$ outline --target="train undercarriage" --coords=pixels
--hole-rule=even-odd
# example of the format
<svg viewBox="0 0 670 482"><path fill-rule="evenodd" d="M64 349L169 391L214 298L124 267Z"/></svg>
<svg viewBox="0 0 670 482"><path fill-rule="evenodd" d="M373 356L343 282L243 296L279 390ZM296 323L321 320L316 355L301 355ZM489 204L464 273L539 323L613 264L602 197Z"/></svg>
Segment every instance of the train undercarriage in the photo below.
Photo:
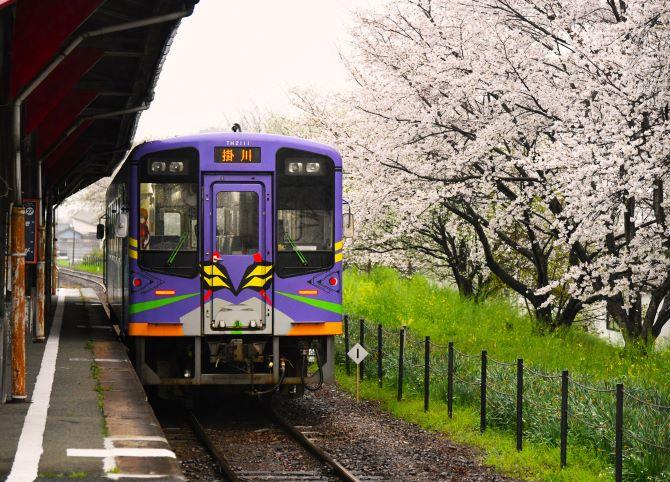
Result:
<svg viewBox="0 0 670 482"><path fill-rule="evenodd" d="M320 388L322 384L333 380L334 355L334 338L330 336L309 338L248 335L243 338L238 335L219 335L202 337L131 337L130 341L133 360L142 384L169 386L217 385L258 394L280 391L292 395L301 395L305 389L312 390Z"/></svg>

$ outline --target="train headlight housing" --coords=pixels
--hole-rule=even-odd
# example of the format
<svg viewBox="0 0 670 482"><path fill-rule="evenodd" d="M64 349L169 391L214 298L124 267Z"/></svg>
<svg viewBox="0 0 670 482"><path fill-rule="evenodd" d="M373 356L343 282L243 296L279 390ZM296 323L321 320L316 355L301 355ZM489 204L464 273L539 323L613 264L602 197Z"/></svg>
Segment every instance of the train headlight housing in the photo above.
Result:
<svg viewBox="0 0 670 482"><path fill-rule="evenodd" d="M169 164L169 172L172 173L182 173L184 170L184 162L178 161L171 161Z"/></svg>
<svg viewBox="0 0 670 482"><path fill-rule="evenodd" d="M287 175L320 175L322 170L321 162L315 161L290 161L287 162L285 171Z"/></svg>
<svg viewBox="0 0 670 482"><path fill-rule="evenodd" d="M303 163L301 162L289 162L287 165L287 174L301 174L303 171Z"/></svg>
<svg viewBox="0 0 670 482"><path fill-rule="evenodd" d="M166 162L162 161L155 161L151 163L151 172L154 173L161 173L166 171L167 167Z"/></svg>

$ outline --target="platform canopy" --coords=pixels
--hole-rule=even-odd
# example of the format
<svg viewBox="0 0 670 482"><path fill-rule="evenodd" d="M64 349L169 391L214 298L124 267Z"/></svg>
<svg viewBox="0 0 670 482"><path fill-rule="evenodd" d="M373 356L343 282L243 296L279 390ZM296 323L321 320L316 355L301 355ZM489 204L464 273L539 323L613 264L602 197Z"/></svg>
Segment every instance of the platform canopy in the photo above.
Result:
<svg viewBox="0 0 670 482"><path fill-rule="evenodd" d="M152 101L154 86L180 20L191 12L197 0L0 0L0 11L8 21L9 35L5 39L5 46L9 48L8 95L10 103L30 92L21 105L21 137L24 169L42 161L45 188L51 195L52 202L56 203L100 178L109 175L127 153L133 138L139 114ZM45 78L35 87L34 82L41 77Z"/></svg>

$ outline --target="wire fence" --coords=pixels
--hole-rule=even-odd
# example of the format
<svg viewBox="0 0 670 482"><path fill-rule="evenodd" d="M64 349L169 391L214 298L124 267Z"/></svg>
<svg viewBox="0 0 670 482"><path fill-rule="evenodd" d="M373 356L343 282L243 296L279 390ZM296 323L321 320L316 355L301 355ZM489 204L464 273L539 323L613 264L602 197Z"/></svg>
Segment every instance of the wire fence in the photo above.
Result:
<svg viewBox="0 0 670 482"><path fill-rule="evenodd" d="M336 341L336 360L346 367L347 374L355 373L355 365L346 355L352 345L359 343L371 353L361 365L362 379L377 380L378 386L396 386L399 401L409 395L424 397L424 410L429 410L431 403L445 403L451 418L454 406L478 406L480 415L479 428L482 433L490 426L515 432L517 450L522 450L525 439L560 447L560 466L565 467L569 461L569 445L576 443L591 448L614 464L614 480L670 480L670 403L667 393L640 387L624 387L623 383L601 384L571 374L566 370L556 374L525 365L522 358L513 362L494 359L484 350L479 353L468 353L456 348L452 341L446 345L431 342L429 337L421 338L406 327L393 331L360 319L354 322L346 315L344 335Z"/></svg>

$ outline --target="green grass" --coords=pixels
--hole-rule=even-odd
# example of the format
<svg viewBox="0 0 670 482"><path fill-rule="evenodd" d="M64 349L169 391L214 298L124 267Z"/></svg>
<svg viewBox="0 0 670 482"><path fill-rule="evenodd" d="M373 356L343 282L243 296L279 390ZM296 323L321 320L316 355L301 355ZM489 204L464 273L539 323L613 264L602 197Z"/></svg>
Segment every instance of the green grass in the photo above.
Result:
<svg viewBox="0 0 670 482"><path fill-rule="evenodd" d="M63 472L41 472L39 475L40 478L51 479L84 479L88 477L88 473L81 471L77 472L71 472L67 473Z"/></svg>
<svg viewBox="0 0 670 482"><path fill-rule="evenodd" d="M571 451L568 468L561 470L559 464L559 449L543 443L526 443L521 453L516 450L515 440L508 432L490 428L481 435L478 429L479 413L471 407L455 406L452 419L448 417L446 404L433 404L428 412L423 412L423 399L415 394L410 394L399 403L396 399L396 387L387 385L380 389L376 382L363 380L361 384L361 396L367 399L380 401L382 408L396 416L417 424L427 429L448 434L453 441L477 447L483 452L482 459L483 463L494 467L508 475L529 480L564 481L593 481L612 480L612 469L590 450L581 447ZM337 367L336 372L339 386L355 394L355 378L347 375L342 367Z"/></svg>
<svg viewBox="0 0 670 482"><path fill-rule="evenodd" d="M614 383L623 382L628 393L652 402L666 404L670 401L667 373L670 357L667 351L644 356L638 351L616 348L576 327L552 332L542 328L505 300L496 299L477 304L460 298L456 292L446 288L438 288L423 277L404 278L391 269L375 269L368 275L350 269L345 275L345 311L355 320L360 317L367 320L367 346L375 348L376 331L373 324L384 324L384 379L391 392L381 391L371 396L384 400L385 406L398 415L426 426L449 432L457 440L485 448L487 462L512 475L539 480L596 480L611 472L614 431ZM625 401L624 474L626 480L667 480L670 463L670 453L636 442L628 433L661 446L670 446L670 426L666 423L670 412L644 406L627 397ZM444 346L451 340L459 351L471 356L456 353L455 368L459 379L454 382L455 415L453 421L444 420L446 384L446 349L434 345L430 363L433 368L431 398L433 402L430 415L419 410L423 372L422 338L428 334L435 344ZM560 380L558 374L566 368L574 380L609 392L585 390L570 382L569 470L558 470ZM525 366L551 377L535 375L528 368L525 372L524 401L524 438L530 445L519 455L513 446L515 419L515 367L493 361L512 363L523 357ZM488 351L488 429L484 436L478 436L478 421L480 354L484 348ZM398 329L402 324L408 327L405 373L407 401L399 404L394 400L397 375ZM373 351L365 372L373 379L376 365ZM357 339L358 327L356 322L350 329L351 336Z"/></svg>
<svg viewBox="0 0 670 482"><path fill-rule="evenodd" d="M76 270L83 271L95 274L102 274L103 270L103 267L101 263L96 263L92 264L80 262L73 265L68 260L62 259L57 259L57 265L63 267L70 268Z"/></svg>
<svg viewBox="0 0 670 482"><path fill-rule="evenodd" d="M577 328L549 332L544 330L505 300L495 299L477 304L460 298L454 290L436 287L420 275L407 280L391 269L377 268L368 275L354 270L346 270L344 287L344 309L346 313L394 328L405 325L418 334L430 336L435 342L444 344L453 340L458 349L470 353L478 353L485 348L491 357L507 361L514 361L521 356L526 364L555 372L565 369L603 381L627 381L650 388L668 387L668 368L670 364L670 351L644 356L635 351L613 347L604 341Z"/></svg>
<svg viewBox="0 0 670 482"><path fill-rule="evenodd" d="M107 437L109 435L109 431L104 413L105 391L110 390L101 384L101 379L100 374L101 370L94 358L93 360L90 367L91 378L95 381L94 391L96 391L98 403L98 407L100 411L102 419L101 424L101 430L103 437ZM93 349L94 347L92 340L88 340L85 346L86 349L90 351L93 357L94 357Z"/></svg>

